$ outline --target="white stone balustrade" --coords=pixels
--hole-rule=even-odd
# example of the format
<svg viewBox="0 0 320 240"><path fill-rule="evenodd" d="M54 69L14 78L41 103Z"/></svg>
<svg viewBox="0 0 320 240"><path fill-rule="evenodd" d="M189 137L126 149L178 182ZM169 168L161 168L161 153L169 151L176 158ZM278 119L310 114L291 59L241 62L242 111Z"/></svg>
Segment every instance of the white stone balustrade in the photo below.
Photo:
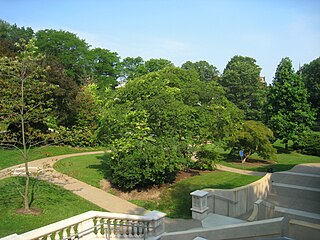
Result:
<svg viewBox="0 0 320 240"><path fill-rule="evenodd" d="M165 214L157 211L153 211L148 213L143 216L124 214L113 213L94 211L90 211L43 227L42 227L20 235L12 235L12 238L9 236L4 239L9 240L39 240L46 239L59 240L80 239L84 240L91 239L153 239L164 232L164 220Z"/></svg>

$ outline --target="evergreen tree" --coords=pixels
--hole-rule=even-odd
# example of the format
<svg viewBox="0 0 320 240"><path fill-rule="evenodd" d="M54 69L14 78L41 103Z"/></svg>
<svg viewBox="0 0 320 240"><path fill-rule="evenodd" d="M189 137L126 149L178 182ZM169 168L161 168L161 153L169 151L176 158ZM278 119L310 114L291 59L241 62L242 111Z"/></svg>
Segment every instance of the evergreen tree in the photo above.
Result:
<svg viewBox="0 0 320 240"><path fill-rule="evenodd" d="M282 140L287 146L289 140L295 141L299 136L311 126L314 120L314 114L308 102L308 93L304 84L299 75L295 73L290 59L287 57L282 59L276 70L275 77L268 96L268 109L267 113L268 117L268 124L277 138Z"/></svg>

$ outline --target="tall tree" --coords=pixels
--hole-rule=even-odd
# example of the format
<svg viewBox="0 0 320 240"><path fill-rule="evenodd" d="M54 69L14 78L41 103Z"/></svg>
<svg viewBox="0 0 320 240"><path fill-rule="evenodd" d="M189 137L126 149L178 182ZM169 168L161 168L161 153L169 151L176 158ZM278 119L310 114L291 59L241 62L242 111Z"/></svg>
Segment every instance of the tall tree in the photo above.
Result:
<svg viewBox="0 0 320 240"><path fill-rule="evenodd" d="M145 74L147 72L144 65L144 61L142 57L134 57L136 58L129 57L125 57L121 62L121 66L120 81L123 82L130 80Z"/></svg>
<svg viewBox="0 0 320 240"><path fill-rule="evenodd" d="M260 76L261 68L256 64L256 60L252 58L248 57L238 56L234 56L228 63L226 67L220 80L221 85L225 88L227 98L237 106L244 111L246 119L251 120L263 120L263 113L262 109L266 101L266 83L260 80Z"/></svg>
<svg viewBox="0 0 320 240"><path fill-rule="evenodd" d="M119 64L120 59L117 53L109 51L108 49L95 48L91 50L90 49L88 58L91 69L93 80L97 85L99 90L103 93L106 88L114 88L117 84L117 78L119 77L120 69L120 62Z"/></svg>
<svg viewBox="0 0 320 240"><path fill-rule="evenodd" d="M268 125L273 131L276 137L282 140L288 147L288 141L291 140L295 141L300 135L312 125L314 119L314 113L311 109L308 99L308 93L303 82L298 74L295 73L290 59L287 57L282 59L276 70L275 77L270 89L268 96Z"/></svg>
<svg viewBox="0 0 320 240"><path fill-rule="evenodd" d="M42 63L44 67L51 66L47 72L47 80L53 84L59 86L54 92L55 106L58 124L68 127L73 126L76 122L76 110L75 105L77 93L83 84L85 84L90 77L89 70L88 49L88 45L85 41L78 38L75 34L60 30L60 31L48 29L46 30L41 30L36 33L36 44L39 53L45 54L46 57Z"/></svg>
<svg viewBox="0 0 320 240"><path fill-rule="evenodd" d="M21 28L16 25L12 25L5 21L0 19L0 57L5 56L10 57L18 55L19 48L17 48L16 43L22 40L26 41L27 42L32 38L34 34L33 30L29 27L25 28L26 27L21 27Z"/></svg>
<svg viewBox="0 0 320 240"><path fill-rule="evenodd" d="M210 64L206 61L202 61L194 62L188 61L183 64L182 64L181 68L184 69L193 70L197 72L201 81L213 81L211 80L217 81L219 77L219 73L218 69L214 66Z"/></svg>
<svg viewBox="0 0 320 240"><path fill-rule="evenodd" d="M26 182L25 189L23 196L24 200L24 209L28 212L30 207L29 184L30 174L28 166L28 152L30 148L42 140L46 140L50 133L46 128L46 122L50 112L52 103L50 97L53 87L43 80L45 75L44 73L45 69L41 65L42 55L36 54L35 41L31 39L28 44L20 44L21 50L18 56L13 58L3 57L0 58L0 121L9 126L8 130L1 140L2 144L17 148L21 152L25 167Z"/></svg>
<svg viewBox="0 0 320 240"><path fill-rule="evenodd" d="M175 65L169 60L160 58L158 59L149 59L149 60L144 63L146 64L144 64L147 71L147 73L149 73L159 71L167 67L171 67Z"/></svg>
<svg viewBox="0 0 320 240"><path fill-rule="evenodd" d="M306 88L308 89L309 95L309 101L311 102L311 106L317 111L317 121L319 121L320 123L320 57L318 57L318 58L312 61L308 64L302 65L304 66L300 69L299 74L301 74L302 79L305 84Z"/></svg>

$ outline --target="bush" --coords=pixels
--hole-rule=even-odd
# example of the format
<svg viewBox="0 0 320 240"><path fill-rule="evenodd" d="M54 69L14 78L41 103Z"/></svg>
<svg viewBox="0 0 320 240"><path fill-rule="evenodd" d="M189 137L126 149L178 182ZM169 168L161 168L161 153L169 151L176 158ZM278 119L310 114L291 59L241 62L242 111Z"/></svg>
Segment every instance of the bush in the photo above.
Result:
<svg viewBox="0 0 320 240"><path fill-rule="evenodd" d="M145 188L153 185L157 185L170 182L174 180L179 167L177 154L169 147L157 142L153 143L146 141L138 141L131 145L129 150L127 149L124 150L120 148L113 152L109 165L110 169L109 170L111 174L110 181L116 186L125 190L130 190L136 188Z"/></svg>
<svg viewBox="0 0 320 240"><path fill-rule="evenodd" d="M293 148L304 154L319 156L320 156L320 133L318 132L307 132L299 138L293 145Z"/></svg>
<svg viewBox="0 0 320 240"><path fill-rule="evenodd" d="M211 170L215 169L216 161L217 163L220 159L221 161L221 155L215 151L213 150L209 150L203 149L199 151L196 154L197 161L193 163L192 167L193 169L204 170Z"/></svg>

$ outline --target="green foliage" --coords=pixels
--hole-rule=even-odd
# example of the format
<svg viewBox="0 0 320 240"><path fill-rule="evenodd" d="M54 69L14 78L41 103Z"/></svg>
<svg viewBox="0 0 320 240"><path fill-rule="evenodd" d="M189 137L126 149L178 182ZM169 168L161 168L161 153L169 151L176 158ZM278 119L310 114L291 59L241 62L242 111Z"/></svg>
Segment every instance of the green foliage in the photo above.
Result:
<svg viewBox="0 0 320 240"><path fill-rule="evenodd" d="M19 51L19 47L15 45L17 44L16 43L23 41L28 42L33 36L33 30L30 28L21 27L21 28L14 24L15 25L10 25L10 24L0 19L0 57L5 57L3 56L12 57L17 56Z"/></svg>
<svg viewBox="0 0 320 240"><path fill-rule="evenodd" d="M120 67L119 56L114 52L110 52L109 50L98 48L96 48L89 51L89 55L88 57L89 63L92 69L93 81L97 84L99 92L102 96L106 88L114 88L117 84L117 79L120 73Z"/></svg>
<svg viewBox="0 0 320 240"><path fill-rule="evenodd" d="M276 137L282 140L286 144L289 140L296 141L303 132L308 131L309 127L312 126L314 119L314 114L307 99L308 98L308 94L303 82L299 76L294 72L290 58L283 58L278 66L273 84L270 88L270 91L268 95L268 109L267 113L268 117L268 125L273 131Z"/></svg>
<svg viewBox="0 0 320 240"><path fill-rule="evenodd" d="M260 76L261 68L256 64L256 60L252 58L248 57L238 56L234 56L228 63L226 67L220 80L220 84L225 88L227 98L232 102L238 107L243 110L245 114L245 118L248 120L256 120L261 121L263 118L263 113L262 109L266 101L266 83L261 81L260 80Z"/></svg>
<svg viewBox="0 0 320 240"><path fill-rule="evenodd" d="M174 151L171 146L161 142L153 143L146 141L136 141L129 150L125 145L122 150L119 146L113 154L109 165L111 174L111 178L110 179L111 183L120 188L125 190L129 190L135 188L144 188L153 185L157 185L173 181L179 166Z"/></svg>
<svg viewBox="0 0 320 240"><path fill-rule="evenodd" d="M303 65L303 66L299 71L300 74L305 85L308 90L309 96L309 102L311 102L311 106L317 111L317 119L320 123L320 57L318 57L318 58L312 61L308 64Z"/></svg>
<svg viewBox="0 0 320 240"><path fill-rule="evenodd" d="M194 163L193 161L192 167L193 169L204 170L214 170L216 166L216 163L220 161L222 158L222 156L216 151L212 149L206 149L204 148L198 151L197 150L196 157L197 159Z"/></svg>
<svg viewBox="0 0 320 240"><path fill-rule="evenodd" d="M273 132L262 123L255 121L251 120L243 123L243 125L241 129L235 133L233 137L229 139L228 147L232 149L231 153L239 155L239 151L243 149L244 155L243 162L247 160L252 154L256 153L263 158L267 159L275 155L276 151L273 147L270 141L274 140L273 139Z"/></svg>
<svg viewBox="0 0 320 240"><path fill-rule="evenodd" d="M293 148L299 151L304 154L312 155L316 156L320 156L320 133L318 132L310 132L312 131L304 133L293 145Z"/></svg>
<svg viewBox="0 0 320 240"><path fill-rule="evenodd" d="M181 67L182 69L193 70L197 72L201 81L217 81L219 77L219 72L216 67L210 64L206 61L202 61L194 62L188 61L181 65Z"/></svg>
<svg viewBox="0 0 320 240"><path fill-rule="evenodd" d="M231 134L241 118L241 114L237 108L224 97L223 89L216 82L207 83L199 80L196 73L178 68L172 67L131 80L123 87L118 89L114 98L107 103L105 112L101 122L98 134L98 138L102 141L113 144L116 151L112 166L120 169L112 171L112 180L115 184L130 188L140 185L157 184L161 182L163 178L162 172L167 172L169 179L175 172L178 164L184 163L188 165L191 155L191 146L215 139L221 139ZM147 164L151 155L160 156L155 158L161 163L155 171L160 176L153 176L153 180L147 178L140 180L141 171L148 172L145 168L140 169L141 165L147 167L152 166ZM118 179L115 175L122 173L126 175ZM145 151L151 151L146 155Z"/></svg>
<svg viewBox="0 0 320 240"><path fill-rule="evenodd" d="M19 55L15 57L0 57L0 121L4 124L8 125L7 133L2 135L1 143L15 145L32 145L45 140L52 135L47 131L47 119L52 110L52 103L51 94L55 87L44 80L46 70L39 64L43 59L43 55L37 54L34 39L31 39L28 44L22 43L21 45L17 44L20 49Z"/></svg>

